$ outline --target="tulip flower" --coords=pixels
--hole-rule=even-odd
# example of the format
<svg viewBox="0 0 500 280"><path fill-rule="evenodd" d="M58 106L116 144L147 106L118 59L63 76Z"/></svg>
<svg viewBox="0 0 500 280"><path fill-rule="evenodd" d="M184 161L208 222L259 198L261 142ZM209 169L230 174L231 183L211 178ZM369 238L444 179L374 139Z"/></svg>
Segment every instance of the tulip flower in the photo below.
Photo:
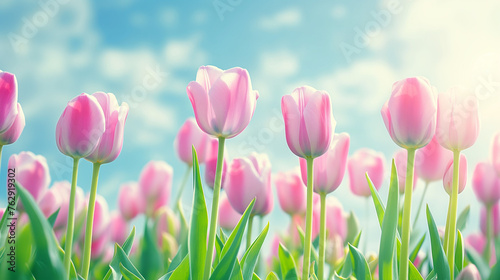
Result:
<svg viewBox="0 0 500 280"><path fill-rule="evenodd" d="M18 98L17 85L17 81L15 75L5 72L0 71L0 133L4 132L10 127L14 121L18 113L17 98Z"/></svg>
<svg viewBox="0 0 500 280"><path fill-rule="evenodd" d="M203 66L199 68L195 81L190 82L187 87L187 93L192 104L198 126L207 134L217 137L219 146L218 150L216 174L214 182L214 187L208 245L204 270L204 279L208 279L211 273L212 261L212 254L215 248L216 228L218 217L218 209L224 154L224 147L225 139L234 137L243 131L248 125L252 117L255 110L256 102L259 96L258 92L252 89L251 81L247 70L238 67L229 69L224 71L214 66Z"/></svg>
<svg viewBox="0 0 500 280"><path fill-rule="evenodd" d="M16 170L16 181L28 191L33 197L38 202L45 191L46 191L50 183L50 177L48 165L46 160L43 156L34 154L30 151L12 155L9 159L8 168Z"/></svg>
<svg viewBox="0 0 500 280"><path fill-rule="evenodd" d="M14 121L9 128L4 131L5 132L0 133L0 150L3 145L5 145L11 144L18 140L25 126L25 118L24 113L20 104L18 102L17 106L17 110L18 112Z"/></svg>
<svg viewBox="0 0 500 280"><path fill-rule="evenodd" d="M306 211L306 187L303 182L300 174L297 169L295 169L290 171L277 173L274 180L276 186L278 198L281 207L283 211L293 217L295 215L303 215Z"/></svg>
<svg viewBox="0 0 500 280"><path fill-rule="evenodd" d="M497 175L496 171L492 164L488 162L481 162L476 165L473 175L472 182L472 186L477 199L485 205L490 206L496 203L500 200L500 179Z"/></svg>
<svg viewBox="0 0 500 280"><path fill-rule="evenodd" d="M366 148L362 148L354 153L349 159L347 165L350 182L350 188L354 195L369 197L371 194L370 189L365 174L367 173L376 189L379 190L383 182L385 169L385 158L383 154Z"/></svg>
<svg viewBox="0 0 500 280"><path fill-rule="evenodd" d="M60 181L56 182L47 190L39 203L41 206L45 196L50 195L47 193L52 193L53 196L57 196L60 203L59 208L60 209L54 224L54 230L59 231L64 229L67 227L67 223L69 212L71 186L70 182L66 181ZM75 217L79 217L83 214L85 206L85 198L83 190L79 187L75 187L75 194L74 213Z"/></svg>
<svg viewBox="0 0 500 280"><path fill-rule="evenodd" d="M219 211L220 215L219 219L219 223L220 227L228 231L232 231L236 226L241 218L241 214L236 211L231 205L225 193L222 193L220 198Z"/></svg>
<svg viewBox="0 0 500 280"><path fill-rule="evenodd" d="M147 216L152 216L154 212L162 206L167 205L170 196L173 174L173 168L164 161L150 161L143 169L141 172L138 185L141 195L138 199L143 199L143 203L146 207L145 211Z"/></svg>
<svg viewBox="0 0 500 280"><path fill-rule="evenodd" d="M480 280L482 279L480 274L477 268L473 263L469 264L464 268L463 269L457 277L456 280Z"/></svg>
<svg viewBox="0 0 500 280"><path fill-rule="evenodd" d="M5 212L5 208L0 208L0 218L3 217L3 216Z"/></svg>
<svg viewBox="0 0 500 280"><path fill-rule="evenodd" d="M328 231L328 235L327 239L331 239L336 235L340 236L344 241L347 235L347 223L344 212L343 207L339 200L335 196L330 196L326 198L325 208L326 216L326 231ZM320 219L321 205L319 200L314 206L313 219L313 236L317 236L320 231Z"/></svg>
<svg viewBox="0 0 500 280"><path fill-rule="evenodd" d="M200 129L196 122L195 118L188 118L181 127L174 141L174 148L177 153L178 157L185 163L189 166L192 166L193 162L192 150L192 146L194 146L197 152L199 165L205 163L205 157L208 152L210 140L214 139Z"/></svg>
<svg viewBox="0 0 500 280"><path fill-rule="evenodd" d="M110 216L109 229L110 227L110 239L113 243L117 243L121 245L123 245L128 235L128 223L126 219L117 211L113 211Z"/></svg>
<svg viewBox="0 0 500 280"><path fill-rule="evenodd" d="M466 184L467 178L467 161L466 156L462 154L460 157L459 174L459 184L458 193L460 194L464 189ZM453 168L453 160L452 160L448 163L446 171L443 177L443 184L446 192L451 196L452 190Z"/></svg>
<svg viewBox="0 0 500 280"><path fill-rule="evenodd" d="M141 198L141 192L139 188L137 183L133 182L129 182L121 185L118 196L118 204L121 214L126 220L130 220L134 218L141 213L145 213L145 207L144 202Z"/></svg>
<svg viewBox="0 0 500 280"><path fill-rule="evenodd" d="M163 237L165 233L175 238L179 235L180 229L180 222L171 209L166 206L161 206L155 213L156 226L158 239L158 243L162 248L164 239Z"/></svg>
<svg viewBox="0 0 500 280"><path fill-rule="evenodd" d="M38 203L38 205L43 214L48 218L58 210L63 202L63 199L60 194L56 193L50 189L48 189L48 190L44 192L40 199Z"/></svg>
<svg viewBox="0 0 500 280"><path fill-rule="evenodd" d="M205 179L206 185L212 189L214 189L218 156L218 141L212 138L209 144L210 148L208 149L208 153L205 160ZM224 156L223 162L221 180L221 188L224 188L225 179L228 166L227 165L227 161Z"/></svg>
<svg viewBox="0 0 500 280"><path fill-rule="evenodd" d="M491 155L492 161L493 164L498 175L499 174L500 176L500 132L496 133L493 139L492 147L492 151Z"/></svg>
<svg viewBox="0 0 500 280"><path fill-rule="evenodd" d="M404 195L405 191L406 174L407 166L407 150L403 149L400 149L395 153L394 158L397 171L398 179L399 193ZM415 190L417 181L417 175L413 175L413 190Z"/></svg>

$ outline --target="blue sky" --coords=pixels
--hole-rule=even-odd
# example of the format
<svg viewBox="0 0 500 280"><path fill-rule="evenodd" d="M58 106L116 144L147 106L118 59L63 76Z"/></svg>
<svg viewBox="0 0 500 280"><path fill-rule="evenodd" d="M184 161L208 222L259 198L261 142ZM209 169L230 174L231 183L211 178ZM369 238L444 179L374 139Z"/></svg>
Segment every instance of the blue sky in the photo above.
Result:
<svg viewBox="0 0 500 280"><path fill-rule="evenodd" d="M469 180L476 161L488 159L491 135L500 130L498 113L500 86L500 19L493 13L500 8L498 1L486 0L479 5L473 1L350 1L135 1L87 1L69 0L51 1L3 0L0 4L0 70L16 73L19 85L19 100L26 115L26 127L19 141L3 149L2 167L6 166L9 155L26 149L47 157L53 181L70 179L71 161L60 153L55 144L55 125L67 102L82 92L106 91L114 93L120 101L127 101L131 107L126 127L123 151L116 161L103 167L98 192L107 198L111 208L115 207L118 188L122 182L137 180L141 169L151 159L165 160L175 168L174 194L185 168L173 151L173 139L182 122L194 114L184 88L194 79L199 65L211 64L224 69L237 66L248 69L254 87L260 94L254 117L246 130L237 137L226 142L230 157L243 156L252 150L268 153L275 171L289 170L298 164L298 159L287 149L280 111L280 97L305 84L328 91L331 95L338 132L348 132L351 136L351 154L363 146L384 152L388 161L398 148L390 139L380 116L380 107L389 96L392 82L410 76L425 75L441 92L456 84L463 84L480 92L481 132L476 145L465 152L469 159ZM364 218L364 200L350 194L347 175L339 190L334 193L344 205L346 211L354 211ZM446 207L441 201L448 198L438 181L430 187L429 202L438 222L444 223ZM91 177L90 162L81 163L79 185L88 191ZM276 201L270 220L275 230L288 224ZM470 185L460 197L460 208L472 202L474 215L479 209ZM146 89L142 80L152 78L158 83ZM372 212L369 224L377 235L375 216ZM185 192L186 205L190 203L190 192ZM1 193L0 203L5 204L5 194ZM417 188L416 199L420 196L423 188ZM381 192L385 198L387 183ZM5 174L2 170L0 180L4 181Z"/></svg>

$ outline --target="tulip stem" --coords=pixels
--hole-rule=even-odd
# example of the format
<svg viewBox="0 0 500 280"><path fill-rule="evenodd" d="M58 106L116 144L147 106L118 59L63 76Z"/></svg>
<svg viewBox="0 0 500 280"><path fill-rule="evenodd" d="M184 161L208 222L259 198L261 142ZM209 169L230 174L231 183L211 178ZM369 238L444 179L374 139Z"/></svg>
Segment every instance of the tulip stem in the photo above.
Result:
<svg viewBox="0 0 500 280"><path fill-rule="evenodd" d="M192 169L192 165L188 165L187 169L180 184L177 196L175 202L176 211L180 213L182 205L182 200L181 202L182 196L182 194Z"/></svg>
<svg viewBox="0 0 500 280"><path fill-rule="evenodd" d="M486 209L486 234L487 240L486 245L484 251L484 257L488 265L490 263L491 253L491 243L493 239L493 233L492 206L487 204Z"/></svg>
<svg viewBox="0 0 500 280"><path fill-rule="evenodd" d="M451 197L450 212L449 236L448 243L448 261L450 268L451 279L454 279L455 257L455 247L456 227L457 205L458 197L459 175L459 169L460 151L454 151L453 174L453 185Z"/></svg>
<svg viewBox="0 0 500 280"><path fill-rule="evenodd" d="M320 227L319 250L318 273L318 280L323 280L324 276L325 253L326 233L326 193L320 193L320 202L321 206L320 215Z"/></svg>
<svg viewBox="0 0 500 280"><path fill-rule="evenodd" d="M97 187L99 171L101 164L99 163L93 163L93 170L91 186L91 190L89 199L87 216L85 237L84 244L84 250L82 272L82 276L84 279L88 279L89 270L90 266L91 254L92 236L93 232L93 224L95 208L95 204L97 191Z"/></svg>
<svg viewBox="0 0 500 280"><path fill-rule="evenodd" d="M310 256L312 236L312 225L313 189L313 164L314 158L310 157L306 158L307 164L307 200L306 223L306 233L304 243L303 270L302 268L302 279L305 280L309 279L309 270Z"/></svg>
<svg viewBox="0 0 500 280"><path fill-rule="evenodd" d="M407 163L406 180L404 198L403 218L402 225L402 243L401 250L400 261L399 280L408 280L408 266L409 252L410 230L411 208L412 197L413 187L414 167L415 149L407 149Z"/></svg>
<svg viewBox="0 0 500 280"><path fill-rule="evenodd" d="M75 207L75 202L77 179L78 167L80 158L74 158L73 165L72 179L68 212L67 232L66 233L65 244L64 265L67 275L68 280L70 276L70 267L71 263L72 247L74 231Z"/></svg>
<svg viewBox="0 0 500 280"><path fill-rule="evenodd" d="M252 240L251 238L253 225L254 215L250 215L248 222L247 233L247 238L246 249L247 251L250 247Z"/></svg>
<svg viewBox="0 0 500 280"><path fill-rule="evenodd" d="M427 182L426 180L424 190L421 198L419 203L418 210L417 210L415 219L413 223L413 228L415 228L421 211L422 209L423 204L425 197L429 184L428 180Z"/></svg>
<svg viewBox="0 0 500 280"><path fill-rule="evenodd" d="M219 137L218 148L218 154L214 186L211 215L210 227L208 243L207 252L205 261L204 274L204 278L205 280L209 279L211 272L213 254L215 242L217 222L218 216L219 196L221 187L221 183L223 164L225 137Z"/></svg>

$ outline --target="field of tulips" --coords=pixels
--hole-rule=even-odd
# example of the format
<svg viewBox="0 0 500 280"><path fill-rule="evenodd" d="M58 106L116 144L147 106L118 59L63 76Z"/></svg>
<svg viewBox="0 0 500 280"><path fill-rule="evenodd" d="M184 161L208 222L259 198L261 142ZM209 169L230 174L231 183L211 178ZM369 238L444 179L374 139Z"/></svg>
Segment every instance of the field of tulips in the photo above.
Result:
<svg viewBox="0 0 500 280"><path fill-rule="evenodd" d="M99 174L102 164L111 165L121 152L129 107L124 101L121 105L112 93L80 94L69 101L56 126L55 141L60 152L70 158L73 164L72 177L58 182L51 181L46 159L29 151L8 154L8 164L0 169L6 176L7 205L1 210L0 233L0 279L244 279L401 279L500 279L500 132L493 140L490 161L476 163L473 172L467 171L467 157L461 152L474 145L479 133L478 101L472 90L458 86L439 94L425 77L410 77L394 83L381 110L381 117L393 142L401 148L387 167L384 155L369 148L350 152L350 135L335 131L336 124L329 93L309 86L298 87L280 100L288 148L297 156L297 167L287 172L273 173L267 154L251 153L244 157L229 160L224 148L250 124L260 95L253 87L248 71L239 67L223 70L213 66L200 66L194 80L185 86L195 116L184 121L173 144L179 158L187 167L181 185L172 190L173 168L164 161L151 161L144 166L136 182L123 183L117 193L118 209L111 211L106 200L99 193ZM3 145L14 145L25 127L25 116L19 101L15 74L0 71L0 157ZM345 214L342 203L334 196L346 173L352 194L370 199L370 210L376 212L379 227L367 229L353 213ZM441 199L448 204L448 213L433 212L426 204L425 192L429 183L440 180L448 196ZM458 201L467 183L468 172L472 179L472 188L482 206L481 217L469 217L469 207L459 210ZM93 165L90 191L87 195L78 185L78 166L89 162ZM272 211L281 211L282 218L290 221L289 228L270 233L266 216ZM367 253L361 240L374 231L381 233L377 252ZM470 219L480 220L480 234L462 234ZM412 197L418 179L426 183L423 197ZM183 191L193 193L192 204L187 206L181 199ZM437 215L446 217L446 225L435 225ZM426 220L427 229L416 227L418 219ZM278 194L279 207L274 207L273 188ZM381 187L388 189L387 198L378 194ZM144 226L136 227L137 219L144 219ZM385 175L391 176L387 186L383 186Z"/></svg>

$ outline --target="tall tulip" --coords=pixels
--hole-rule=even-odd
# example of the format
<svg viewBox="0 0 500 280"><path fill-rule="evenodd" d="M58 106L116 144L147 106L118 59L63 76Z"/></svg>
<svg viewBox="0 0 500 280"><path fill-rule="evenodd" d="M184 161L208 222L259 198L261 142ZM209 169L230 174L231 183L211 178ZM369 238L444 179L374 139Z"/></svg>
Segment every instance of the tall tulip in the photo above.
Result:
<svg viewBox="0 0 500 280"><path fill-rule="evenodd" d="M187 92L193 108L198 126L207 134L217 137L219 146L218 148L217 165L214 187L208 245L207 253L204 268L204 279L207 280L211 274L212 264L212 255L215 243L215 238L218 215L218 209L224 153L224 147L225 139L234 137L243 131L248 125L253 115L259 94L252 87L250 77L247 70L237 67L226 70L225 71L213 66L201 66L197 73L196 80L189 83L187 87Z"/></svg>
<svg viewBox="0 0 500 280"><path fill-rule="evenodd" d="M375 188L379 190L383 182L385 169L385 158L383 154L367 148L363 148L356 151L349 159L347 165L349 176L351 192L356 195L365 197L369 197L371 194L370 189L365 174L368 174Z"/></svg>
<svg viewBox="0 0 500 280"><path fill-rule="evenodd" d="M415 151L427 145L431 140L435 133L437 104L435 88L430 84L428 80L422 77L414 77L401 80L393 84L392 93L389 99L383 106L381 112L385 125L393 141L398 145L408 151L407 162L407 170L403 213L402 232L402 243L400 259L399 276L400 279L406 280L408 276L409 243L410 231L411 204L413 189L414 165Z"/></svg>
<svg viewBox="0 0 500 280"><path fill-rule="evenodd" d="M313 192L314 185L313 174L314 159L324 154L328 149L333 136L336 123L333 117L329 94L325 91L320 91L308 86L304 86L295 89L292 94L283 96L281 103L282 112L285 124L285 131L287 143L291 151L297 156L306 160L307 170L307 198L306 221L306 234L304 242L304 250L302 278L309 279L309 268L312 232ZM319 275L319 279L323 280L323 275Z"/></svg>
<svg viewBox="0 0 500 280"><path fill-rule="evenodd" d="M35 201L39 201L44 193L47 189L50 183L50 177L48 165L44 156L34 154L30 151L12 155L9 159L8 168L16 169L16 181L22 186L32 195Z"/></svg>
<svg viewBox="0 0 500 280"><path fill-rule="evenodd" d="M141 198L141 192L139 188L137 183L133 182L129 182L121 185L119 190L118 199L118 206L122 216L126 219L130 220L134 218L141 213L145 213L145 207L144 202Z"/></svg>
<svg viewBox="0 0 500 280"><path fill-rule="evenodd" d="M274 180L276 186L278 198L281 207L284 212L288 214L292 217L295 215L303 215L306 211L306 195L307 191L300 174L298 170L296 169L286 172L281 172L276 174Z"/></svg>
<svg viewBox="0 0 500 280"><path fill-rule="evenodd" d="M150 161L143 169L141 172L138 183L141 195L138 199L143 199L143 204L146 207L145 212L148 217L151 217L157 209L167 204L170 197L173 174L173 168L164 161Z"/></svg>
<svg viewBox="0 0 500 280"><path fill-rule="evenodd" d="M9 128L4 131L5 132L0 133L0 153L1 151L1 146L11 144L18 140L25 126L25 118L24 113L20 104L18 102L17 106L17 110L18 112L14 121Z"/></svg>

